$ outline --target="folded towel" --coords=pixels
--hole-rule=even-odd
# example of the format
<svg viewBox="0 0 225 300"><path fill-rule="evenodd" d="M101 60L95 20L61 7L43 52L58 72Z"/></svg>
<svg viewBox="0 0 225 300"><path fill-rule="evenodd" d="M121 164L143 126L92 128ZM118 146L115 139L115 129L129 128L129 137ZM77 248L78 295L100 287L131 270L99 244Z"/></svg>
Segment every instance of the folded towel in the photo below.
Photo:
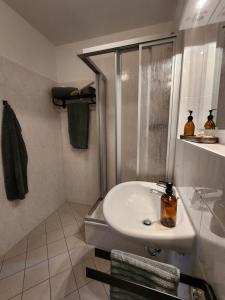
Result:
<svg viewBox="0 0 225 300"><path fill-rule="evenodd" d="M111 275L121 279L127 280L152 288L156 289L160 291L175 295L177 294L177 289L180 278L180 271L174 266L163 263L139 256L117 250L111 250ZM110 291L110 300L149 300L149 298L138 295L113 286L111 286Z"/></svg>
<svg viewBox="0 0 225 300"><path fill-rule="evenodd" d="M77 88L73 87L53 87L52 90L52 97L58 99L62 99L71 98L69 97L77 95L79 94L79 90Z"/></svg>
<svg viewBox="0 0 225 300"><path fill-rule="evenodd" d="M25 195L28 191L27 178L27 169L28 157L27 152L24 141L22 135L22 131L19 123L14 112L9 104L5 104L3 112L2 129L2 138L1 142L2 148L2 156L4 176L4 180L7 198L10 201L18 199L24 199Z"/></svg>
<svg viewBox="0 0 225 300"><path fill-rule="evenodd" d="M68 125L70 141L71 145L75 148L86 149L88 148L89 124L89 107L88 103L84 103L79 102L75 103L72 103L67 105L68 117Z"/></svg>

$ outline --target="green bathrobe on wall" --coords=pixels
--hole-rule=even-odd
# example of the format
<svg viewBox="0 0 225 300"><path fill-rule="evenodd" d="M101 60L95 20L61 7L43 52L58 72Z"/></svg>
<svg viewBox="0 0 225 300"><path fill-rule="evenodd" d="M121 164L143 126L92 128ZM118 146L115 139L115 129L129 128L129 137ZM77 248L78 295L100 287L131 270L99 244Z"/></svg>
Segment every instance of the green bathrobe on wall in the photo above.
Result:
<svg viewBox="0 0 225 300"><path fill-rule="evenodd" d="M22 135L22 131L19 123L14 112L8 103L5 103L3 111L2 130L2 159L4 176L4 180L7 199L11 201L18 199L24 199L27 192L28 194L27 173L27 169L28 157L26 147Z"/></svg>

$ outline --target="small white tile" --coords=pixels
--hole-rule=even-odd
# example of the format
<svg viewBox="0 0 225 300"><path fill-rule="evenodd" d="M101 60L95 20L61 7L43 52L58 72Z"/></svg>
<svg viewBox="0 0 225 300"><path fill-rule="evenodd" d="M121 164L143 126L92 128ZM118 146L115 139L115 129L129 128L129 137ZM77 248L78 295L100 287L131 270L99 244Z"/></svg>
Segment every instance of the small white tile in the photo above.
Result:
<svg viewBox="0 0 225 300"><path fill-rule="evenodd" d="M21 300L22 298L22 294L18 295L12 298L9 299L11 300Z"/></svg>
<svg viewBox="0 0 225 300"><path fill-rule="evenodd" d="M72 224L76 225L76 221L74 216L71 214L67 214L69 213L65 214L64 214L60 216L61 222L63 226L64 227L69 225Z"/></svg>
<svg viewBox="0 0 225 300"><path fill-rule="evenodd" d="M50 275L51 277L57 274L70 268L72 268L70 258L68 252L66 252L64 253L54 257L49 260L49 269Z"/></svg>
<svg viewBox="0 0 225 300"><path fill-rule="evenodd" d="M21 293L22 292L24 273L24 271L23 271L14 275L1 280L0 281L0 299L5 300L10 298Z"/></svg>
<svg viewBox="0 0 225 300"><path fill-rule="evenodd" d="M35 285L49 278L48 263L48 261L45 261L43 262L25 270L24 287L25 290L30 288Z"/></svg>
<svg viewBox="0 0 225 300"><path fill-rule="evenodd" d="M45 234L45 224L44 222L40 224L29 233L28 238L32 238L37 235L40 235Z"/></svg>
<svg viewBox="0 0 225 300"><path fill-rule="evenodd" d="M49 280L47 280L42 283L24 292L23 295L22 300L50 300L50 291Z"/></svg>
<svg viewBox="0 0 225 300"><path fill-rule="evenodd" d="M46 223L46 231L47 233L53 231L61 229L61 224L58 222L52 222L54 223L48 222L50 223Z"/></svg>
<svg viewBox="0 0 225 300"><path fill-rule="evenodd" d="M14 257L18 255L20 255L26 252L27 246L27 239L24 239L18 243L5 254L4 259L4 260Z"/></svg>
<svg viewBox="0 0 225 300"><path fill-rule="evenodd" d="M55 242L51 243L47 245L48 249L48 254L49 258L51 258L60 254L66 251L67 251L67 247L66 244L65 239L60 239L62 240L59 240Z"/></svg>
<svg viewBox="0 0 225 300"><path fill-rule="evenodd" d="M104 288L102 284L98 282L94 281L92 281L80 289L79 288L80 298L82 300L108 300L108 297Z"/></svg>
<svg viewBox="0 0 225 300"><path fill-rule="evenodd" d="M34 250L28 251L27 256L26 264L26 268L33 266L45 260L47 260L47 247L45 246L38 248Z"/></svg>
<svg viewBox="0 0 225 300"><path fill-rule="evenodd" d="M50 243L61 239L64 238L63 230L60 227L60 229L53 231L47 232L47 243Z"/></svg>
<svg viewBox="0 0 225 300"><path fill-rule="evenodd" d="M73 267L74 272L76 280L76 281L78 288L80 288L92 280L86 276L86 267L90 267L91 268L96 269L96 266L93 259L89 259L84 261L83 261L79 264Z"/></svg>
<svg viewBox="0 0 225 300"><path fill-rule="evenodd" d="M17 256L9 259L3 262L3 264L0 275L0 279L1 279L8 276L12 275L18 272L23 270L25 268L25 264L26 254L25 252L24 254L20 255Z"/></svg>
<svg viewBox="0 0 225 300"><path fill-rule="evenodd" d="M78 203L69 203L70 205L76 213L83 217L90 211L91 207L90 205L86 205Z"/></svg>
<svg viewBox="0 0 225 300"><path fill-rule="evenodd" d="M42 246L46 245L46 234L37 234L33 236L28 239L28 250L30 250L38 248Z"/></svg>
<svg viewBox="0 0 225 300"><path fill-rule="evenodd" d="M81 246L85 246L86 244L84 240L82 240L82 237L78 235L74 235L76 234L73 235L68 237L66 237L66 242L69 250L73 250L72 249L81 245Z"/></svg>
<svg viewBox="0 0 225 300"><path fill-rule="evenodd" d="M106 273L110 273L111 264L110 261L106 260L96 257L94 258L96 266L98 270L103 272Z"/></svg>
<svg viewBox="0 0 225 300"><path fill-rule="evenodd" d="M80 300L79 294L77 290L76 292L73 292L73 293L69 295L62 299L65 300Z"/></svg>
<svg viewBox="0 0 225 300"><path fill-rule="evenodd" d="M68 237L79 232L79 228L76 222L72 223L74 224L67 225L63 227L63 230L66 237Z"/></svg>
<svg viewBox="0 0 225 300"><path fill-rule="evenodd" d="M77 289L73 273L71 268L71 270L68 270L56 275L56 276L50 278L52 300L58 300L68 295Z"/></svg>
<svg viewBox="0 0 225 300"><path fill-rule="evenodd" d="M87 245L84 245L80 244L78 245L70 251L69 252L72 263L73 267L74 266L82 262L82 260L89 259L87 258L92 258L93 255L90 255L89 250L90 252L90 250Z"/></svg>

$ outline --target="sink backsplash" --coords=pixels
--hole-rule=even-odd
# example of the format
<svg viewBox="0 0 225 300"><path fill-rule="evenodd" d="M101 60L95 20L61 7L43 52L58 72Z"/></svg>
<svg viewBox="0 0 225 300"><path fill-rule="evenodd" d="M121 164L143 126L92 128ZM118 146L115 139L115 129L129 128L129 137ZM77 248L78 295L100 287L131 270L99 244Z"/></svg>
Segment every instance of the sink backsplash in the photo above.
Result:
<svg viewBox="0 0 225 300"><path fill-rule="evenodd" d="M202 275L205 279L211 283L215 290L219 299L225 299L225 211L225 157L223 157L195 146L191 144L178 140L176 148L175 175L175 183L187 209L190 217L195 227L197 234L197 240L195 252L196 257L195 272Z"/></svg>

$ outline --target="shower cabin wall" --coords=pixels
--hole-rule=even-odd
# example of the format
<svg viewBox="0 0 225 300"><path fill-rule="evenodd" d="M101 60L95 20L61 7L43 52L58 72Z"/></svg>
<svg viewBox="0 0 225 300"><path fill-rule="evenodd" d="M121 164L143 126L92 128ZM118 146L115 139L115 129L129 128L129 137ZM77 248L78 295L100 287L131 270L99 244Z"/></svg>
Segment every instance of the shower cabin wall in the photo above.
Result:
<svg viewBox="0 0 225 300"><path fill-rule="evenodd" d="M104 54L92 57L92 61L98 66L106 77L107 80L106 97L106 137L107 171L107 190L110 190L116 183L116 176L115 178L116 170L116 164L115 159L116 155L115 140L115 57L114 53L107 53L109 54Z"/></svg>
<svg viewBox="0 0 225 300"><path fill-rule="evenodd" d="M116 184L127 181L138 180L143 180L156 182L159 180L171 179L172 175L168 168L168 162L172 159L169 151L171 140L171 122L172 116L171 109L172 105L171 101L172 97L171 88L173 73L174 44L173 40L143 44L137 48L126 51L122 51L92 56L92 60L107 78L106 115L107 171L108 184L107 189L108 191Z"/></svg>

